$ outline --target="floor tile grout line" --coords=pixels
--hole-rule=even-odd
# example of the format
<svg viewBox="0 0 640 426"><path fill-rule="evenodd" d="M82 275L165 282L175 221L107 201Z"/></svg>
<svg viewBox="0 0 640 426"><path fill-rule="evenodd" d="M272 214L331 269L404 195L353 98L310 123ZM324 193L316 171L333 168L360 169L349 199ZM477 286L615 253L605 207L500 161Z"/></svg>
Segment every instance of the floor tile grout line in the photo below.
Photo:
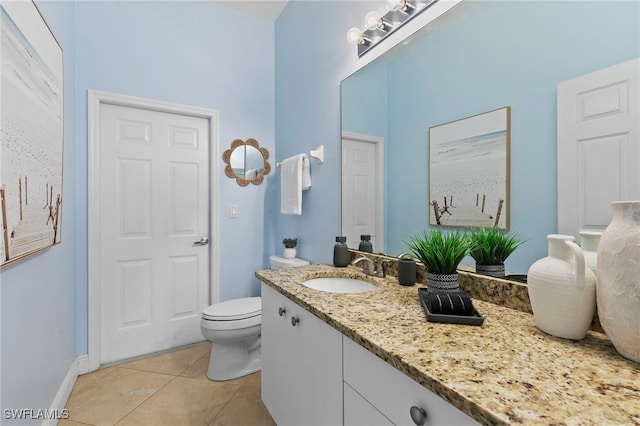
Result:
<svg viewBox="0 0 640 426"><path fill-rule="evenodd" d="M78 388L79 389L75 388L78 386L78 378L82 376L77 377L71 392L71 393L68 398L69 400L74 391L76 392L80 392L84 389L96 386L97 384L101 382L106 378L110 376L115 373L116 369L114 367L114 369L103 376L83 386L82 389ZM101 370L100 369L90 372L92 373L96 372ZM68 402L68 399L67 402L65 405L65 409Z"/></svg>
<svg viewBox="0 0 640 426"><path fill-rule="evenodd" d="M244 385L239 385L238 387L237 385L237 390L233 393L227 401L220 409L218 412L211 420L208 424L209 425L213 424L218 416L219 416L230 403L232 401L233 401L235 396L239 393L243 386Z"/></svg>
<svg viewBox="0 0 640 426"><path fill-rule="evenodd" d="M150 399L175 380L178 376L172 375L173 379L170 380L164 385L159 388L145 399L139 404L134 408L118 420L113 426L117 425L139 408ZM164 374L162 373L157 373L160 374ZM164 375L168 375L170 374L166 374Z"/></svg>
<svg viewBox="0 0 640 426"><path fill-rule="evenodd" d="M127 367L121 366L123 367L117 367L115 368L120 368L122 369L136 371L148 373L165 375L177 377L179 374L163 372L153 370L149 370L138 368Z"/></svg>
<svg viewBox="0 0 640 426"><path fill-rule="evenodd" d="M101 368L116 367L121 366L125 364L167 355L168 354L180 352L184 350L188 350L199 346L203 346L207 345L208 341L204 340L204 341L194 343L181 346L175 348L171 348L147 354L144 354L116 361L108 362L101 366Z"/></svg>

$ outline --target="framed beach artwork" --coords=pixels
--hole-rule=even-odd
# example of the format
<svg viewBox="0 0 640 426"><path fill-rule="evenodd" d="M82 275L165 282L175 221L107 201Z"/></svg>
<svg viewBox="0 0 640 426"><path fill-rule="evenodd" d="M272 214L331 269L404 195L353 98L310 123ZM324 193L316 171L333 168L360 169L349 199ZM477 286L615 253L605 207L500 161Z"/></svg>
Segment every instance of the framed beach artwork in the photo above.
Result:
<svg viewBox="0 0 640 426"><path fill-rule="evenodd" d="M429 224L456 227L491 227L496 226L502 229L509 229L510 122L510 106L498 109L435 126L429 129Z"/></svg>
<svg viewBox="0 0 640 426"><path fill-rule="evenodd" d="M62 50L33 1L16 1L0 3L1 20L0 25L0 66L0 222L1 226L0 245L0 267L4 266L46 249L61 242L61 221L63 169L63 63Z"/></svg>

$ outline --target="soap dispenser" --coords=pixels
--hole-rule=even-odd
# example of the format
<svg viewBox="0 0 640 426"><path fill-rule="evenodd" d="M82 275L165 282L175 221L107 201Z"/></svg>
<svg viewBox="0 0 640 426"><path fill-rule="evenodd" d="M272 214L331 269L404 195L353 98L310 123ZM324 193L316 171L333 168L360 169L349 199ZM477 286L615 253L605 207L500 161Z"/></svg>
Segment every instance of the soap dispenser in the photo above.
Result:
<svg viewBox="0 0 640 426"><path fill-rule="evenodd" d="M371 235L361 235L361 241L359 245L359 251L373 253L373 248L372 244L370 240L371 239Z"/></svg>
<svg viewBox="0 0 640 426"><path fill-rule="evenodd" d="M346 236L336 236L336 243L334 247L333 262L334 266L339 267L345 267L349 264L350 260L350 256L348 251L348 247L346 244Z"/></svg>

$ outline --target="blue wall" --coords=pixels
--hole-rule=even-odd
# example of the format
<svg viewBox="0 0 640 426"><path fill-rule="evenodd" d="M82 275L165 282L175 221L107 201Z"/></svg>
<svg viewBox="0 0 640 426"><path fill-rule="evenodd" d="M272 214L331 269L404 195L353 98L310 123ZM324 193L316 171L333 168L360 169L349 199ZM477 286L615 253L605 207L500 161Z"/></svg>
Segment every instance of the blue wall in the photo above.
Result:
<svg viewBox="0 0 640 426"><path fill-rule="evenodd" d="M386 155L387 188L385 252L393 254L403 250L407 237L428 227L428 205L426 201L428 190L428 129L432 126L505 106L511 106L511 228L529 240L508 259L507 270L526 273L532 262L545 255L547 249L546 234L557 232L556 122L556 86L560 82L640 56L640 2L523 2L483 2L468 6L426 37L398 53L388 64L388 85L384 83L380 91L388 90L388 121ZM362 117L354 119L344 115L347 130L376 134L381 124L373 123L370 132L363 130ZM345 86L361 86L362 70L346 81Z"/></svg>
<svg viewBox="0 0 640 426"><path fill-rule="evenodd" d="M65 121L63 243L39 255L2 270L2 408L49 408L51 403L76 355L87 354L87 90L91 89L190 105L216 110L219 114L220 156L234 139L255 138L274 155L275 148L274 135L274 24L211 2L194 1L132 2L43 2L38 3L49 25L63 47L65 58ZM273 172L263 185L242 188L224 175L222 158L219 162L220 236L220 270L213 272L220 276L220 300L259 294L259 285L253 271L267 267L271 246L265 247L262 236L271 225L267 212L274 196L271 192ZM228 219L229 204L239 205L239 219Z"/></svg>
<svg viewBox="0 0 640 426"><path fill-rule="evenodd" d="M275 193L276 206L274 213L276 240L288 236L299 238L298 256L316 263L331 262L335 237L341 234L341 175L340 82L357 61L356 48L346 42L346 33L349 28L360 23L373 2L346 1L336 2L314 1L295 1L289 3L276 22L275 36L276 44L276 144L278 160L314 149L319 145L325 145L325 162L321 165L311 159L312 189L303 193L302 216L280 215L279 210L280 200L279 189ZM279 186L279 172L276 176Z"/></svg>
<svg viewBox="0 0 640 426"><path fill-rule="evenodd" d="M400 54L390 65L389 82L403 80L405 85L394 85L389 94L390 123L403 123L389 128L389 145L401 148L389 161L393 170L389 184L389 194L400 194L407 181L419 183L413 188L420 196L411 201L408 208L390 199L388 213L388 251L398 252L407 236L424 228L424 218L428 217L427 204L423 202L428 192L428 170L423 165L428 164L427 135L430 126L506 106L511 106L511 228L529 240L507 260L507 270L526 273L530 265L547 252L546 234L557 232L556 86L560 82L640 56L640 2L530 2L489 2L479 5L409 50Z"/></svg>
<svg viewBox="0 0 640 426"><path fill-rule="evenodd" d="M89 89L191 105L219 111L220 156L234 139L255 138L274 155L274 27L272 23L211 2L194 1L132 2L106 2L77 2L77 106L79 175L87 175L86 123L87 119L86 98ZM242 188L224 175L221 156L219 160L220 222L220 270L212 273L220 275L220 300L259 294L259 284L253 273L268 266L268 251L264 248L262 236L268 223L265 213L273 174L269 175L263 185ZM81 247L77 285L78 335L77 353L86 353L87 349L87 182L85 177L79 189L78 233ZM230 204L238 204L240 218L230 219L228 213Z"/></svg>
<svg viewBox="0 0 640 426"><path fill-rule="evenodd" d="M64 164L62 222L62 243L30 258L0 270L1 298L2 397L1 408L49 408L65 376L75 357L76 326L75 303L76 250L77 230L74 225L77 219L76 204L78 200L75 151L77 145L75 129L75 91L74 6L67 2L37 2L39 8L63 49L64 65ZM3 418L1 423L11 423Z"/></svg>

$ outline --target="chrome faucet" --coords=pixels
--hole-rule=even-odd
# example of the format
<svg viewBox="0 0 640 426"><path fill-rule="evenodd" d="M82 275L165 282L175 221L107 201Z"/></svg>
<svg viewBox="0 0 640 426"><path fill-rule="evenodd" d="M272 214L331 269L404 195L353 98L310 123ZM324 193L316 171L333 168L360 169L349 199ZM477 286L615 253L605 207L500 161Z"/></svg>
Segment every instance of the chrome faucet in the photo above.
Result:
<svg viewBox="0 0 640 426"><path fill-rule="evenodd" d="M364 261L363 268L363 272L364 274L380 278L384 278L386 276L384 268L384 265L391 262L388 260L380 260L377 265L369 258L363 255L355 259L351 264L355 266L359 263Z"/></svg>
<svg viewBox="0 0 640 426"><path fill-rule="evenodd" d="M364 261L363 270L362 270L364 274L372 276L376 275L375 274L375 265L373 261L369 258L365 256L361 256L353 260L351 264L355 266L359 263L363 261Z"/></svg>
<svg viewBox="0 0 640 426"><path fill-rule="evenodd" d="M378 277L382 278L386 277L385 268L384 270L385 265L391 263L391 260L388 260L380 259L377 264L376 267L375 276Z"/></svg>

